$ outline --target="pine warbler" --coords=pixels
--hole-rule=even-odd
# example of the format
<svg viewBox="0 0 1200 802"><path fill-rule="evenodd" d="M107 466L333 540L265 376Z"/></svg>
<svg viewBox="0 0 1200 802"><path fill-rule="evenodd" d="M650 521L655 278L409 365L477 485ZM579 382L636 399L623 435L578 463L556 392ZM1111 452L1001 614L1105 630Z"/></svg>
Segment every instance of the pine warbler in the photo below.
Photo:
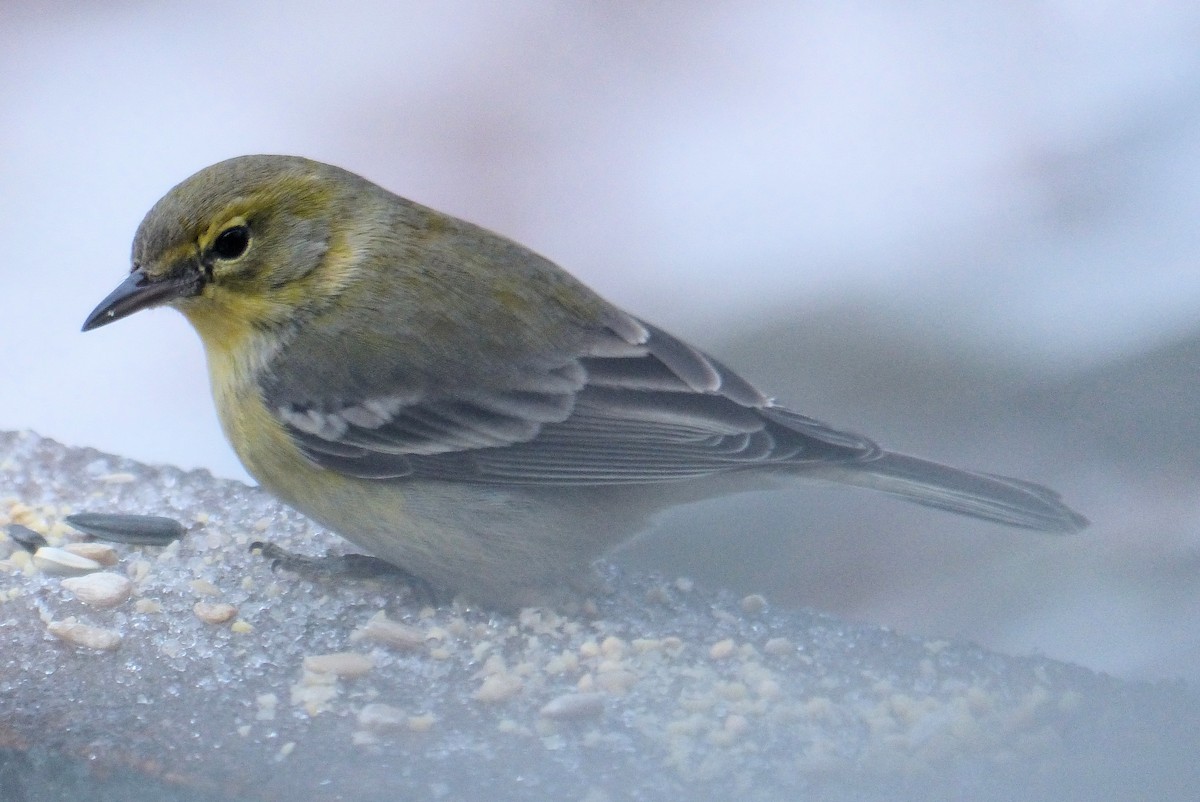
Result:
<svg viewBox="0 0 1200 802"><path fill-rule="evenodd" d="M1018 527L1069 533L1088 523L1045 487L1014 479L966 471L884 450L864 436L834 428L777 405L717 360L607 302L555 264L495 233L406 200L348 171L302 158L258 155L230 159L202 170L173 188L149 211L134 237L131 275L86 318L85 331L162 303L182 311L202 338L221 426L249 473L277 497L373 554L436 586L502 607L520 604L530 592L584 576L595 558L641 529L651 514L671 505L760 486L767 477L806 477L874 488L918 503Z"/></svg>

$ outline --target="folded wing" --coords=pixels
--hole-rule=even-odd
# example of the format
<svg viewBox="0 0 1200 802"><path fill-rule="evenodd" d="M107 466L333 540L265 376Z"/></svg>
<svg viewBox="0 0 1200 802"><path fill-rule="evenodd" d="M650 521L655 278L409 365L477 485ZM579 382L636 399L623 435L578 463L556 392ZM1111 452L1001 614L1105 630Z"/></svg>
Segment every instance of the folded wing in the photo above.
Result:
<svg viewBox="0 0 1200 802"><path fill-rule="evenodd" d="M422 477L502 485L600 485L668 482L765 465L865 461L881 453L872 441L776 406L746 381L715 360L658 329L631 318L622 326L603 331L560 364L531 373L521 389L439 385L435 382L407 382L405 387L373 388L361 397L313 400L300 404L268 391L266 402L309 459L324 468L353 476L381 480Z"/></svg>

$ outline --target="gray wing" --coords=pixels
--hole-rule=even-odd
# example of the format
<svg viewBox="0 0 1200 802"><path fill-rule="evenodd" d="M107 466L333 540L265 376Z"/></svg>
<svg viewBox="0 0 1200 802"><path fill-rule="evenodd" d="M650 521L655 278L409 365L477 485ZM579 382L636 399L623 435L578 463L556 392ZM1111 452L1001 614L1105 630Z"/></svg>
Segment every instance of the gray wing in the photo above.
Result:
<svg viewBox="0 0 1200 802"><path fill-rule="evenodd" d="M598 334L572 358L554 367L541 368L519 389L480 388L461 383L446 389L410 381L389 391L376 387L362 398L286 400L268 388L264 399L307 457L319 466L348 475L379 480L420 477L491 484L582 485L638 484L673 481L765 465L816 462L856 462L875 458L881 452L872 441L776 406L743 379L713 359L656 328L631 318Z"/></svg>

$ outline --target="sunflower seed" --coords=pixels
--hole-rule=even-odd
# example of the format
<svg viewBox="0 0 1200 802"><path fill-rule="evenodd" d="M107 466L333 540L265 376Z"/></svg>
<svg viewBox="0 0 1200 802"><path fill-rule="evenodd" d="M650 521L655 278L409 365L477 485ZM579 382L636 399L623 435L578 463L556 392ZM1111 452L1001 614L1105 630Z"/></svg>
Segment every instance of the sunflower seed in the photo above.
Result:
<svg viewBox="0 0 1200 802"><path fill-rule="evenodd" d="M61 585L75 595L80 601L97 608L113 607L128 599L132 590L132 584L126 577L110 572L98 572L83 576L63 579Z"/></svg>
<svg viewBox="0 0 1200 802"><path fill-rule="evenodd" d="M107 567L115 565L117 561L116 551L109 545L97 542L77 542L65 544L62 548L70 553L93 560Z"/></svg>
<svg viewBox="0 0 1200 802"><path fill-rule="evenodd" d="M7 533L10 538L24 549L31 553L36 552L41 547L48 545L46 539L39 533L27 527L20 524L10 524L7 528Z"/></svg>
<svg viewBox="0 0 1200 802"><path fill-rule="evenodd" d="M166 545L182 536L185 532L184 526L175 519L161 516L94 513L79 513L68 516L64 519L68 524L85 533L102 540L137 545Z"/></svg>
<svg viewBox="0 0 1200 802"><path fill-rule="evenodd" d="M103 566L98 562L89 558L80 556L56 547L43 546L35 551L32 558L34 565L41 571L47 574L73 576L85 574L100 570Z"/></svg>

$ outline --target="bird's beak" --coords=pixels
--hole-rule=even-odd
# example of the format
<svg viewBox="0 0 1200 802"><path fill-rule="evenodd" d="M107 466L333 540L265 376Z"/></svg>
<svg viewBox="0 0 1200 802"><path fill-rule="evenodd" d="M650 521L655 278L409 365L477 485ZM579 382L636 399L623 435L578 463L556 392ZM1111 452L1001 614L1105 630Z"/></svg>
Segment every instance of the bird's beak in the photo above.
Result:
<svg viewBox="0 0 1200 802"><path fill-rule="evenodd" d="M197 294L200 290L201 280L198 274L187 271L179 274L153 278L137 268L92 311L83 324L82 331L89 331L145 309L162 304L174 299Z"/></svg>

